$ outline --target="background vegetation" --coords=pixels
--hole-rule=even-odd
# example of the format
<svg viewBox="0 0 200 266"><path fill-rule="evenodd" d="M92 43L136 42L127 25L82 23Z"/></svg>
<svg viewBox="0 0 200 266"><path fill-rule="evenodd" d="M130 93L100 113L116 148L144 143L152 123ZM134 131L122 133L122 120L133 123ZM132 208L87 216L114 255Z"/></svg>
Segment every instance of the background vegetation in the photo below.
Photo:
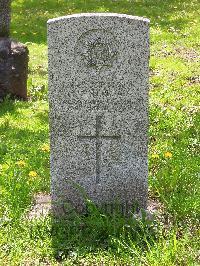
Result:
<svg viewBox="0 0 200 266"><path fill-rule="evenodd" d="M30 52L28 87L29 102L14 101L8 98L0 104L0 265L157 265L200 265L200 254L198 250L199 230L198 225L200 204L199 135L200 65L200 4L198 0L163 0L74 0L14 0L12 6L12 19L11 36L27 44ZM51 217L29 220L26 214L30 210L33 200L33 196L37 193L49 193L50 184L49 173L49 140L47 88L47 60L46 23L49 18L80 12L115 12L147 17L151 20L150 98L149 163L149 197L160 201L163 205L162 215L150 223L145 219L124 219L118 216L110 217L101 213L90 203L89 205L90 213L87 217L73 216L63 223L52 224Z"/></svg>

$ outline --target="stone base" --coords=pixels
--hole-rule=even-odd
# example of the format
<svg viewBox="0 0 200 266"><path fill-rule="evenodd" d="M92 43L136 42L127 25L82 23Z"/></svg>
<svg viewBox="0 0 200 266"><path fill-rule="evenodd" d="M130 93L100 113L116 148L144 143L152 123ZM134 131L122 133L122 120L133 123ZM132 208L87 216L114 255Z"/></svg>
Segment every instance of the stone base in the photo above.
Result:
<svg viewBox="0 0 200 266"><path fill-rule="evenodd" d="M39 193L35 195L34 196L33 205L29 211L28 212L26 216L29 220L35 219L39 219L48 215L49 214L53 214L54 216L52 217L56 218L58 217L54 215L53 208L51 200L51 195L49 194ZM153 221L156 216L158 219L163 220L165 211L166 211L164 205L157 199L153 198L149 198L147 204L147 206L146 210L142 210L146 213L146 219ZM142 212L140 209L140 211L136 213L132 213L133 217L136 219L142 219Z"/></svg>
<svg viewBox="0 0 200 266"><path fill-rule="evenodd" d="M28 65L28 51L27 47L23 44L15 41L9 38L0 38L0 99L7 95L11 95L26 100L27 98L27 85Z"/></svg>

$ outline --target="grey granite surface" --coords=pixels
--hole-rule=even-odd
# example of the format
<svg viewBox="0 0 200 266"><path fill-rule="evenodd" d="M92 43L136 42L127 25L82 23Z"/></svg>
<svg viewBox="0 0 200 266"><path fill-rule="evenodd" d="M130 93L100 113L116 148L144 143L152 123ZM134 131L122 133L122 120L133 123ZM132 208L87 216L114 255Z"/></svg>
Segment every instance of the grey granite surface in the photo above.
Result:
<svg viewBox="0 0 200 266"><path fill-rule="evenodd" d="M67 206L72 206L81 211L84 210L84 199L86 195L99 206L111 206L117 202L121 204L123 211L129 211L132 205L137 204L142 208L146 208L147 200L147 179L148 175L147 152L148 108L149 38L149 20L122 14L98 13L94 14L79 14L48 20L49 85L51 144L51 153L52 201L55 212L59 213L67 210Z"/></svg>

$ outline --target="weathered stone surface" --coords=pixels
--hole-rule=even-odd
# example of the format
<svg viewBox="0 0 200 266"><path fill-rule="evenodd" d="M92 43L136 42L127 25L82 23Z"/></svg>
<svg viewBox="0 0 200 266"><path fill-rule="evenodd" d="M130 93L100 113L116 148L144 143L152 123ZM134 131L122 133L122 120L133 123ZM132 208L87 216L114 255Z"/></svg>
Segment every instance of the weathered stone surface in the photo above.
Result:
<svg viewBox="0 0 200 266"><path fill-rule="evenodd" d="M9 94L25 99L27 98L27 86L28 64L28 50L25 45L15 41L8 38L0 38L0 98L2 98L8 94Z"/></svg>
<svg viewBox="0 0 200 266"><path fill-rule="evenodd" d="M8 37L9 35L10 27L11 11L11 0L0 0L0 37Z"/></svg>
<svg viewBox="0 0 200 266"><path fill-rule="evenodd" d="M87 196L97 204L108 208L117 202L121 204L124 211L128 211L133 204L137 203L141 208L145 208L147 203L147 178L148 174L147 159L148 100L149 23L147 19L125 15L104 13L105 14L81 14L68 16L50 20L48 22L49 70L49 92L50 110L52 199L54 211L59 213L66 209L69 204L81 211L84 209L84 198L82 194L84 189Z"/></svg>

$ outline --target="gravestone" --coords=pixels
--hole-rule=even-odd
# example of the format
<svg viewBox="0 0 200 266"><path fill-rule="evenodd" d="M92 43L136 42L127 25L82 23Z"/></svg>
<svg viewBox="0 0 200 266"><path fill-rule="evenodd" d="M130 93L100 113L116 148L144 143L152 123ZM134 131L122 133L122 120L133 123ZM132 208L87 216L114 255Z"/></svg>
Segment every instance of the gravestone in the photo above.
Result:
<svg viewBox="0 0 200 266"><path fill-rule="evenodd" d="M28 62L28 51L27 47L23 44L9 38L10 29L11 9L11 0L0 0L0 99L4 97L9 94L25 99L27 98L27 84Z"/></svg>
<svg viewBox="0 0 200 266"><path fill-rule="evenodd" d="M70 205L80 211L85 210L85 195L96 204L111 210L115 204L120 204L123 212L128 212L134 205L145 209L147 202L147 178L148 174L147 157L148 102L149 19L120 14L98 13L94 14L78 14L48 20L49 85L50 118L51 140L51 155L52 199L54 213L64 213Z"/></svg>

